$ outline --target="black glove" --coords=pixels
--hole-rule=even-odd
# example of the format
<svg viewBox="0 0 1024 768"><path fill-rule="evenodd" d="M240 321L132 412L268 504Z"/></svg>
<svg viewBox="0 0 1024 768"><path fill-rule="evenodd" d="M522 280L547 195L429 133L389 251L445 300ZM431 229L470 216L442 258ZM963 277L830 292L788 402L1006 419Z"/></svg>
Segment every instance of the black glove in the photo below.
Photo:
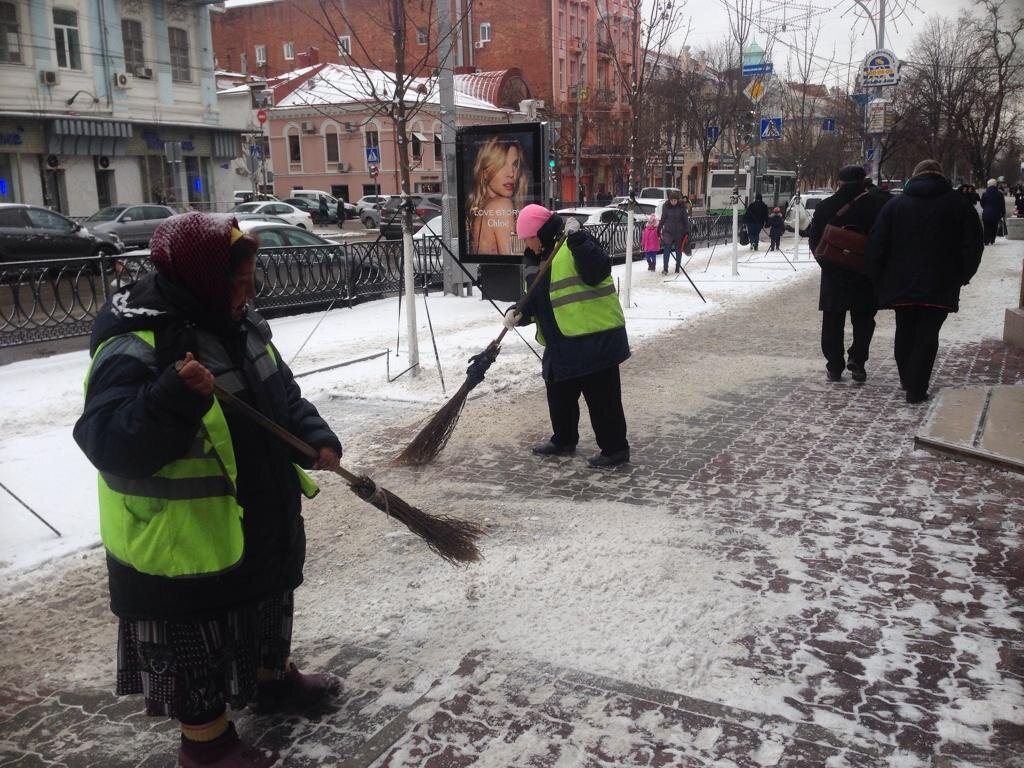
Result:
<svg viewBox="0 0 1024 768"><path fill-rule="evenodd" d="M485 350L469 358L469 365L467 369L467 380L468 388L472 389L484 380L486 372L495 360L501 348L490 343Z"/></svg>

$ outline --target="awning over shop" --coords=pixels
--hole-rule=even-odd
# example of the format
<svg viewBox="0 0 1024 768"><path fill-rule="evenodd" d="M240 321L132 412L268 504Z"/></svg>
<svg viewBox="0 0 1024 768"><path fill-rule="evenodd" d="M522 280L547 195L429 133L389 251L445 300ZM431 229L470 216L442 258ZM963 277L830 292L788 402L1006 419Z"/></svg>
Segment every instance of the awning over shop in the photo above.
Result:
<svg viewBox="0 0 1024 768"><path fill-rule="evenodd" d="M218 160L231 159L241 156L240 133L218 132L213 132L213 157Z"/></svg>
<svg viewBox="0 0 1024 768"><path fill-rule="evenodd" d="M58 155L111 156L126 154L124 139L132 138L132 124L127 122L90 120L78 118L61 118L52 121L47 127L47 153Z"/></svg>

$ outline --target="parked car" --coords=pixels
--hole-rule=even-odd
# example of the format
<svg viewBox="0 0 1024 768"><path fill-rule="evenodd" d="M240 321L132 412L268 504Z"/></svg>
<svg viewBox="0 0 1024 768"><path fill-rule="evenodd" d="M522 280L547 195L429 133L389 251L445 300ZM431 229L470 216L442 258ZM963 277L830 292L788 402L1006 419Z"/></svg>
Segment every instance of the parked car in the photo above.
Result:
<svg viewBox="0 0 1024 768"><path fill-rule="evenodd" d="M161 222L177 214L175 210L165 205L147 204L138 205L117 205L102 209L85 220L82 225L98 237L105 233L116 234L126 247L144 247L148 245L154 231Z"/></svg>
<svg viewBox="0 0 1024 768"><path fill-rule="evenodd" d="M623 204L628 202L628 196L617 196L612 198L608 205L612 207L617 207Z"/></svg>
<svg viewBox="0 0 1024 768"><path fill-rule="evenodd" d="M284 199L282 202L293 206L309 214L316 225L326 225L337 224L337 218L336 207L328 206L328 215L326 219L321 218L318 201L305 197L293 197Z"/></svg>
<svg viewBox="0 0 1024 768"><path fill-rule="evenodd" d="M628 213L618 207L578 207L560 209L555 212L566 218L574 218L583 226L619 223L626 223Z"/></svg>
<svg viewBox="0 0 1024 768"><path fill-rule="evenodd" d="M307 230L285 223L249 220L239 221L239 229L244 232L256 236L261 248L289 246L338 246L336 242L327 239Z"/></svg>
<svg viewBox="0 0 1024 768"><path fill-rule="evenodd" d="M100 238L78 223L60 214L45 208L15 203L0 203L0 261L12 261L69 258L121 253L123 247L118 236L111 232Z"/></svg>
<svg viewBox="0 0 1024 768"><path fill-rule="evenodd" d="M293 188L290 197L285 202L298 198L303 198L307 200L315 207L319 210L319 202L321 197L326 198L329 209L334 216L335 224L337 221L337 207L339 200L333 195L321 190L312 190L300 188ZM355 218L357 217L356 207L346 201L343 201L346 219Z"/></svg>
<svg viewBox="0 0 1024 768"><path fill-rule="evenodd" d="M250 213L232 213L238 222L249 221L254 221L271 222L271 223L288 225L289 222L278 216L268 214Z"/></svg>
<svg viewBox="0 0 1024 768"><path fill-rule="evenodd" d="M279 199L272 194L262 193L255 193L250 189L238 190L233 191L233 200L235 204L239 204L256 201L275 201Z"/></svg>
<svg viewBox="0 0 1024 768"><path fill-rule="evenodd" d="M229 213L258 213L277 216L285 220L289 223L307 229L313 229L312 217L307 213L289 204L278 201L270 202L252 202L239 205L232 209Z"/></svg>
<svg viewBox="0 0 1024 768"><path fill-rule="evenodd" d="M442 215L437 215L429 219L413 234L413 241L420 240L430 237L440 237L442 234Z"/></svg>
<svg viewBox="0 0 1024 768"><path fill-rule="evenodd" d="M379 227L385 239L397 239L402 237L402 225L400 213L400 207L403 197L395 195L391 197L379 211ZM411 198L414 206L412 226L414 233L418 231L428 219L432 218L441 212L441 195L412 195Z"/></svg>
<svg viewBox="0 0 1024 768"><path fill-rule="evenodd" d="M679 189L673 186L645 186L640 190L640 194L636 196L638 201L643 198L645 200L667 200L670 193L679 193Z"/></svg>
<svg viewBox="0 0 1024 768"><path fill-rule="evenodd" d="M388 196L382 195L366 195L357 200L354 205L358 217L360 218L365 208L375 209L386 202Z"/></svg>

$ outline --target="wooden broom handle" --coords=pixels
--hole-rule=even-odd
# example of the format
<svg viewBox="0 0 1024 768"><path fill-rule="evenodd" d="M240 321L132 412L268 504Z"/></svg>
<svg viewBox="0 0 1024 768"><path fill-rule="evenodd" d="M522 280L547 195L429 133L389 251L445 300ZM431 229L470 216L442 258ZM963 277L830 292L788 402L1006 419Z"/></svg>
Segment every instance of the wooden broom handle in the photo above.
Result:
<svg viewBox="0 0 1024 768"><path fill-rule="evenodd" d="M319 451L285 429L277 423L259 411L214 383L214 395L220 400L230 405L243 415L294 448L307 457L315 460L319 458ZM360 477L339 466L337 473L351 483L360 482Z"/></svg>
<svg viewBox="0 0 1024 768"><path fill-rule="evenodd" d="M549 255L541 265L534 279L526 292L517 303L514 309L513 314L520 312L532 296L539 284L542 278L550 269L554 257L561 248L568 235L563 235L555 244ZM492 346L499 345L508 331L508 328L504 328L496 339L492 342Z"/></svg>

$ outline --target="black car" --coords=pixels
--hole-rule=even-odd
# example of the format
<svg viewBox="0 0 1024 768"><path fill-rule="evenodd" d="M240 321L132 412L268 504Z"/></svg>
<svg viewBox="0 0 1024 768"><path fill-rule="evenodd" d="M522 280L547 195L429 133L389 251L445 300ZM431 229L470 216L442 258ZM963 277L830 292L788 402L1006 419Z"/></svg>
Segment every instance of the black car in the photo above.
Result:
<svg viewBox="0 0 1024 768"><path fill-rule="evenodd" d="M22 204L6 203L0 205L0 262L69 258L121 253L122 248L119 238L112 234L98 237L76 222L60 214L45 208Z"/></svg>
<svg viewBox="0 0 1024 768"><path fill-rule="evenodd" d="M380 222L379 227L385 239L398 239L402 237L402 220L400 208L402 201L401 196L391 196L380 210ZM412 226L413 234L417 231L430 219L441 213L441 206L442 200L440 195L417 195L410 196L414 206Z"/></svg>
<svg viewBox="0 0 1024 768"><path fill-rule="evenodd" d="M331 206L328 206L328 214L326 220L320 213L320 208L317 202L303 197L291 197L280 201L292 205L309 214L315 224L319 225L323 224L328 225L332 225L337 224L338 219L336 209L332 210Z"/></svg>

